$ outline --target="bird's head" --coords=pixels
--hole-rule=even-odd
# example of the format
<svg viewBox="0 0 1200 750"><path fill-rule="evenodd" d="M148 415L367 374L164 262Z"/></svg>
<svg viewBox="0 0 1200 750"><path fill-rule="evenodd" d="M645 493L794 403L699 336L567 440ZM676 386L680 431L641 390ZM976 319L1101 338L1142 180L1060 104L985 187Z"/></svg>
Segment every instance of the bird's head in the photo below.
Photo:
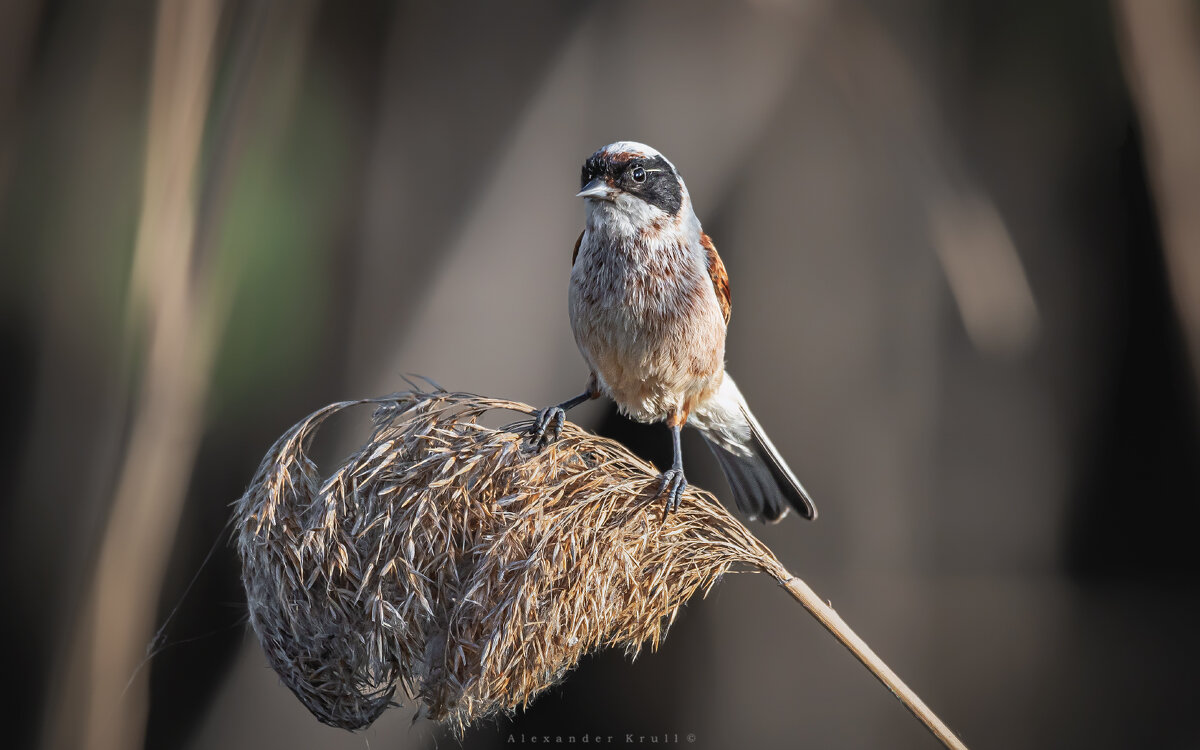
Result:
<svg viewBox="0 0 1200 750"><path fill-rule="evenodd" d="M585 199L590 217L600 212L602 220L626 224L632 229L641 229L649 226L662 227L668 223L678 223L690 210L687 189L672 163L656 150L643 144L630 141L619 141L600 148L582 165L581 188L577 196Z"/></svg>

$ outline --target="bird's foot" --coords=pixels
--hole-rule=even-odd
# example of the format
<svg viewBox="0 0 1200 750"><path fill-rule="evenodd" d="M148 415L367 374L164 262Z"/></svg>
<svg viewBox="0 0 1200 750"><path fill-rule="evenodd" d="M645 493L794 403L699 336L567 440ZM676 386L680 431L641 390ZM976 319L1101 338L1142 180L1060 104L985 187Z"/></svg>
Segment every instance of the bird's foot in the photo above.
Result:
<svg viewBox="0 0 1200 750"><path fill-rule="evenodd" d="M530 440L536 451L540 451L557 440L565 424L565 410L558 406L546 407L538 412L530 429Z"/></svg>
<svg viewBox="0 0 1200 750"><path fill-rule="evenodd" d="M678 510L688 483L682 468L672 468L659 476L660 484L658 497L665 497L664 515Z"/></svg>

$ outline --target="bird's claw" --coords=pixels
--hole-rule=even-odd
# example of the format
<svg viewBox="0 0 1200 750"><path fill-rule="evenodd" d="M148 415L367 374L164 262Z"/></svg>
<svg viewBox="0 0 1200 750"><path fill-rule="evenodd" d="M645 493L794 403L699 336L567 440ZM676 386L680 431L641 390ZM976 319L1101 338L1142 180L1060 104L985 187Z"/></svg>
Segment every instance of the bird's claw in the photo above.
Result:
<svg viewBox="0 0 1200 750"><path fill-rule="evenodd" d="M659 497L665 496L664 516L668 513L678 510L688 483L682 468L673 468L660 475Z"/></svg>
<svg viewBox="0 0 1200 750"><path fill-rule="evenodd" d="M551 406L538 412L530 429L530 437L535 450L540 451L557 440L565 424L565 411L561 407Z"/></svg>

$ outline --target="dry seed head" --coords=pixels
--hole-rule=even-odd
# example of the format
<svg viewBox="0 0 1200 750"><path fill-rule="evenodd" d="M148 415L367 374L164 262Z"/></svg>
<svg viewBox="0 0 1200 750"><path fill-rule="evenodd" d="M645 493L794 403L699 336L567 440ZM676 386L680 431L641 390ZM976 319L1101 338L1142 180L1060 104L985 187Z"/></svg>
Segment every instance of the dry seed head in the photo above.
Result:
<svg viewBox="0 0 1200 750"><path fill-rule="evenodd" d="M768 571L783 570L773 555L708 493L688 488L681 510L664 518L656 470L620 445L567 423L558 441L540 453L531 452L523 433L481 425L478 418L490 409L534 413L528 405L456 393L414 391L385 398L336 403L321 409L292 428L271 448L235 511L250 619L272 667L320 721L350 730L368 726L391 702L397 686L422 705L423 714L461 729L476 719L524 705L561 678L587 651L614 645L633 655L647 644L656 648L683 603L699 590L706 592L729 567L740 564ZM373 436L324 482L306 453L314 433L328 416L360 403L377 405Z"/></svg>

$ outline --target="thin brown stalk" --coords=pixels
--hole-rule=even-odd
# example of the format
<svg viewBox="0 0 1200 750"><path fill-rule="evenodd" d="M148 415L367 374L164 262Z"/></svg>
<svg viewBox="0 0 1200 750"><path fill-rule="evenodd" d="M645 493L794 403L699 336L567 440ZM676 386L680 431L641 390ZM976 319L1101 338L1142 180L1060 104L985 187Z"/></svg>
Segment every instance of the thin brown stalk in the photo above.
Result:
<svg viewBox="0 0 1200 750"><path fill-rule="evenodd" d="M791 575L783 566L766 571L776 577L785 588L814 618L867 668L943 745L954 750L966 750L966 746L887 665L842 619L833 608L827 604L801 579Z"/></svg>

